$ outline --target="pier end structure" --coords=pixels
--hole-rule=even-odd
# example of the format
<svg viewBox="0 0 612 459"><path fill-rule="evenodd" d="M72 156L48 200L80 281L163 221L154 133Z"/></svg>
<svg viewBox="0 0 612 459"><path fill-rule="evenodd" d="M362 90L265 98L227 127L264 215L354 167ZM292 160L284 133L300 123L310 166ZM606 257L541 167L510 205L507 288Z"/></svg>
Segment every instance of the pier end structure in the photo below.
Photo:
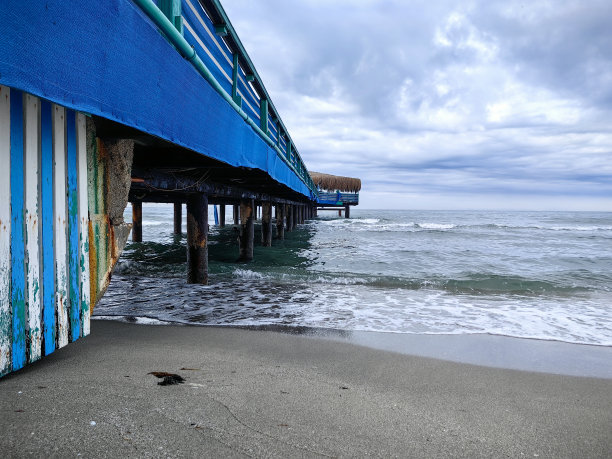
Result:
<svg viewBox="0 0 612 459"><path fill-rule="evenodd" d="M342 216L342 209L346 218L350 218L350 208L359 204L359 192L361 189L361 180L357 178L333 175L316 172L311 172L311 176L319 191L318 195L317 204L314 208L314 215L316 216L318 210L327 210L338 211L338 215Z"/></svg>

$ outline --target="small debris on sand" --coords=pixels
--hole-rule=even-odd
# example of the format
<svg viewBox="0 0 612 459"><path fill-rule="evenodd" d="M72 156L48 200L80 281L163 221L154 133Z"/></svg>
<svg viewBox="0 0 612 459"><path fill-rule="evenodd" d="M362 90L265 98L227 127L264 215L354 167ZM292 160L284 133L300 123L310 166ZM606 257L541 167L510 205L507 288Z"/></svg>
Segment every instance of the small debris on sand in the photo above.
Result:
<svg viewBox="0 0 612 459"><path fill-rule="evenodd" d="M158 381L158 385L164 386L171 385L181 384L185 382L185 379L179 375L166 372L155 371L153 372L147 373L163 380L159 382Z"/></svg>

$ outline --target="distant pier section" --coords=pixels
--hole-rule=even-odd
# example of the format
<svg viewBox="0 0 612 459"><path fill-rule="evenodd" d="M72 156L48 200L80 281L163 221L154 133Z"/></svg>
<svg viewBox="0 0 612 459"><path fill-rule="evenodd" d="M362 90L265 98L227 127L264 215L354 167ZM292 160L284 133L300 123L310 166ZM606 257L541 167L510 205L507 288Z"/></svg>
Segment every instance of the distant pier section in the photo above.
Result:
<svg viewBox="0 0 612 459"><path fill-rule="evenodd" d="M340 217L343 209L345 213L345 218L350 218L350 207L355 206L359 204L359 192L361 189L361 180L358 178L339 176L317 172L311 172L310 174L314 183L317 187L319 191L317 205L317 210L330 210L337 211Z"/></svg>

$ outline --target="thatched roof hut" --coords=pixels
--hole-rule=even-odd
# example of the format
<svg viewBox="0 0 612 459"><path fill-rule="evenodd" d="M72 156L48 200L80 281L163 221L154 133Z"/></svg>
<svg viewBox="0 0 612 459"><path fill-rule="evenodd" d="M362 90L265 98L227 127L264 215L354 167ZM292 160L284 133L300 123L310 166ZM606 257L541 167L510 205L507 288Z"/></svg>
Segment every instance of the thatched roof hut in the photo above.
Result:
<svg viewBox="0 0 612 459"><path fill-rule="evenodd" d="M310 173L315 185L322 189L332 191L339 190L337 191L357 193L361 188L361 180L358 178L346 177L333 175L316 172L310 172Z"/></svg>

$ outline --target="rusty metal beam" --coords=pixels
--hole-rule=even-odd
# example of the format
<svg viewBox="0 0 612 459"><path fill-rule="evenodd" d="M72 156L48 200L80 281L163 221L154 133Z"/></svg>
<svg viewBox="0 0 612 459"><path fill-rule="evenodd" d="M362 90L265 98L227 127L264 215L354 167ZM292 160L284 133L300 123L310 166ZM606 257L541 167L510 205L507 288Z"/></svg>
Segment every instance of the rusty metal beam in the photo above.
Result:
<svg viewBox="0 0 612 459"><path fill-rule="evenodd" d="M142 242L142 201L133 201L132 204L132 242Z"/></svg>

